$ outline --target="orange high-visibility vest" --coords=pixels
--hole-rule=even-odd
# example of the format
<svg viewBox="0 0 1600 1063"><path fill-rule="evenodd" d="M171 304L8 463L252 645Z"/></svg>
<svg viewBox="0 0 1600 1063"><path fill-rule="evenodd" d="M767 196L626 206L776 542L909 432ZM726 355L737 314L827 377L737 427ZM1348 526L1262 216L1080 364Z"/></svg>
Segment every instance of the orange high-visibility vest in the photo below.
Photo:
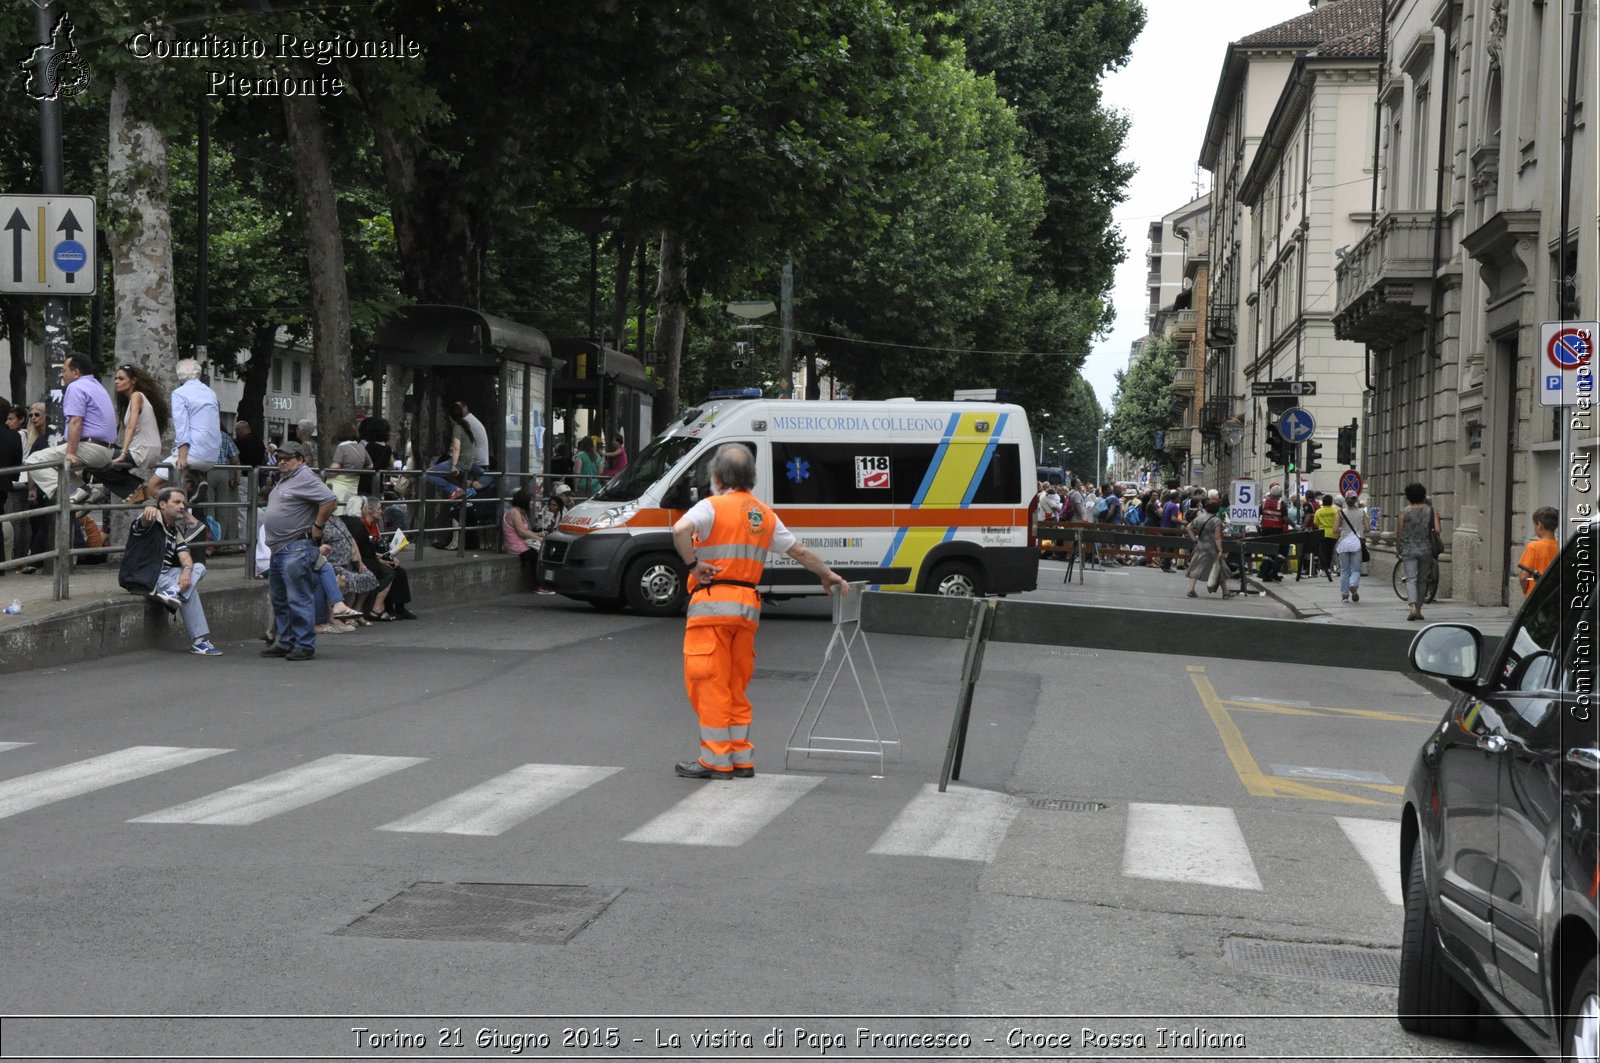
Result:
<svg viewBox="0 0 1600 1063"><path fill-rule="evenodd" d="M696 541L696 557L718 568L718 575L704 586L691 576L686 627L720 625L758 627L761 598L754 587L761 582L765 559L777 524L776 516L770 508L747 492L737 491L709 497L714 513L712 528L707 537Z"/></svg>

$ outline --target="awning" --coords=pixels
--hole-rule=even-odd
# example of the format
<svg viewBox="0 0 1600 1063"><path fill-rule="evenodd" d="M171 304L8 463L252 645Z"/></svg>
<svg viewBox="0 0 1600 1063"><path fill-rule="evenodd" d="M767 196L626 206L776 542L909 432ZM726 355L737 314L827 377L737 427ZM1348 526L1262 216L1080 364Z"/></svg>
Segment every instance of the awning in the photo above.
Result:
<svg viewBox="0 0 1600 1063"><path fill-rule="evenodd" d="M551 368L553 363L550 340L537 328L465 307L446 305L414 305L400 308L393 319L379 329L376 340L378 359L387 365L429 368L493 368L502 360Z"/></svg>

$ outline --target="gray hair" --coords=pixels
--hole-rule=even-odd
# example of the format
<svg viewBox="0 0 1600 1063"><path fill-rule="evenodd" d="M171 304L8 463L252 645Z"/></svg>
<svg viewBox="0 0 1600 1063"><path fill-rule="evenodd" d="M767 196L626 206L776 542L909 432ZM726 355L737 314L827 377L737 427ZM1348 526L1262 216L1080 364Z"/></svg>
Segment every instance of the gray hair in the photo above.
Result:
<svg viewBox="0 0 1600 1063"><path fill-rule="evenodd" d="M176 366L176 377L181 382L186 382L198 379L201 375L201 365L196 359L181 359Z"/></svg>
<svg viewBox="0 0 1600 1063"><path fill-rule="evenodd" d="M710 467L711 474L725 489L752 491L756 482L756 471L753 458L748 450L740 444L726 444L719 448L712 459Z"/></svg>

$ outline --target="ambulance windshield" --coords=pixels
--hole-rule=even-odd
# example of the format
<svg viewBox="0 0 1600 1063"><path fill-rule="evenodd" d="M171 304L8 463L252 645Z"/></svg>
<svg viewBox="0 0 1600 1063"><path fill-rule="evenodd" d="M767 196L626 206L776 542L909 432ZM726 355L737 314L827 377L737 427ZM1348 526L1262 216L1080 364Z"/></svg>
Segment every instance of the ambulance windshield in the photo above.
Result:
<svg viewBox="0 0 1600 1063"><path fill-rule="evenodd" d="M688 453L702 444L702 439L688 436L662 436L653 441L619 474L602 487L592 498L597 501L624 502L635 501L653 484L657 482Z"/></svg>

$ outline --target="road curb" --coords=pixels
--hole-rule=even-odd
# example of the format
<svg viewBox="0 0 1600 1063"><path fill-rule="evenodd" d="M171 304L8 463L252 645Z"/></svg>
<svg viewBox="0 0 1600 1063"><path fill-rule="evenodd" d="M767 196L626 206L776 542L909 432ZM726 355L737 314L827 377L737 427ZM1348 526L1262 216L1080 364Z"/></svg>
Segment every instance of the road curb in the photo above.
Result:
<svg viewBox="0 0 1600 1063"><path fill-rule="evenodd" d="M50 613L13 622L0 629L0 675L142 650L155 650L164 653L188 652L189 641L180 618L142 596L120 592L99 594ZM415 608L425 609L502 596L522 586L521 562L514 554L488 554L445 563L407 566ZM201 586L203 603L213 642L250 639L264 631L271 617L266 581L230 580Z"/></svg>

